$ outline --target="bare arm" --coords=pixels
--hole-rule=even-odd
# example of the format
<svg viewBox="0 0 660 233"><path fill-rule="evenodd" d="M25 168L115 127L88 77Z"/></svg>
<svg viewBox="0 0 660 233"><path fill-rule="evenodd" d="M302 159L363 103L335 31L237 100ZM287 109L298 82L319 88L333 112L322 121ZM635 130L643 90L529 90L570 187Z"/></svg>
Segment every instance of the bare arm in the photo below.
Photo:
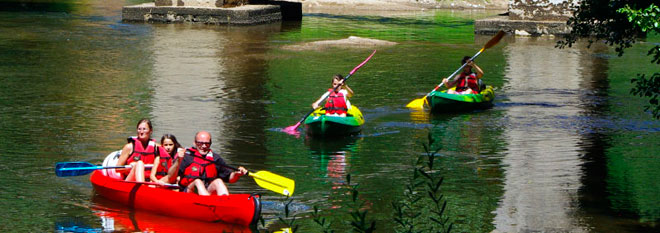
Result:
<svg viewBox="0 0 660 233"><path fill-rule="evenodd" d="M246 174L247 174L248 170L241 166L237 168L240 169L231 173L229 179L229 183L234 183L242 176Z"/></svg>
<svg viewBox="0 0 660 233"><path fill-rule="evenodd" d="M469 64L473 67L476 72L475 72L477 75L477 79L478 79L482 78L484 74L483 70L472 61L470 61Z"/></svg>
<svg viewBox="0 0 660 233"><path fill-rule="evenodd" d="M128 158L128 157L132 151L132 144L128 143L122 148L122 150L120 156L117 162L116 166L124 166Z"/></svg>
<svg viewBox="0 0 660 233"><path fill-rule="evenodd" d="M330 95L330 92L326 92L325 94L320 97L317 101L312 104L312 108L315 109L317 109L318 108L320 103L326 98Z"/></svg>
<svg viewBox="0 0 660 233"><path fill-rule="evenodd" d="M175 183L176 181L177 175L179 168L180 162L183 158L185 153L185 149L181 148L177 148L177 155L173 160L172 166L168 169L168 175L167 173L169 183Z"/></svg>
<svg viewBox="0 0 660 233"><path fill-rule="evenodd" d="M151 169L150 176L150 180L153 182L157 182L158 180L156 176L158 167L160 166L160 158L158 155L156 158L155 156L153 167Z"/></svg>
<svg viewBox="0 0 660 233"><path fill-rule="evenodd" d="M347 97L350 98L352 97L354 93L350 87L348 85L344 84L343 83L342 89L343 87L346 91L347 89Z"/></svg>
<svg viewBox="0 0 660 233"><path fill-rule="evenodd" d="M448 77L448 78L443 79L442 83L448 88L450 88L456 85L457 81L457 78L449 79L452 77ZM458 76L459 75L455 76L458 77Z"/></svg>

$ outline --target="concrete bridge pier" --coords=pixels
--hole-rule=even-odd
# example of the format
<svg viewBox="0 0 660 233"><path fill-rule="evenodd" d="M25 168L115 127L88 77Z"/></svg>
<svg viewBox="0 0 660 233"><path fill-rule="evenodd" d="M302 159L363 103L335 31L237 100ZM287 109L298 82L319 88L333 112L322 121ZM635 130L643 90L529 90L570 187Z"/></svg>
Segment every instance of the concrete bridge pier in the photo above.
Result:
<svg viewBox="0 0 660 233"><path fill-rule="evenodd" d="M509 0L508 15L502 16L498 16L475 21L475 34L493 34L500 30L513 34L527 36L554 35L561 35L569 33L571 29L567 26L566 22L573 14L575 7L579 4L580 0Z"/></svg>
<svg viewBox="0 0 660 233"><path fill-rule="evenodd" d="M302 19L302 4L298 2L255 0L155 0L155 2L123 7L122 12L122 20L129 22L155 22L170 23L193 22L212 24L247 25L262 24L285 20L290 21L298 21Z"/></svg>

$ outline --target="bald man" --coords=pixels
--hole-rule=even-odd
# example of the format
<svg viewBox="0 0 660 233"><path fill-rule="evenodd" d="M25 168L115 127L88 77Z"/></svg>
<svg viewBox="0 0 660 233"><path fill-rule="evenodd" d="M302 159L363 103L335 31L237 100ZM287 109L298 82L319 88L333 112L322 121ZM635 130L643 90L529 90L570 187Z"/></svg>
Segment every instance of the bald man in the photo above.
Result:
<svg viewBox="0 0 660 233"><path fill-rule="evenodd" d="M220 196L229 194L225 182L234 183L242 176L248 173L244 167L240 167L235 171L229 168L219 154L212 151L210 147L212 143L211 134L205 131L196 132L194 143L195 147L187 148L179 167L179 176L181 177L179 184L185 192L196 193L206 196L215 193Z"/></svg>

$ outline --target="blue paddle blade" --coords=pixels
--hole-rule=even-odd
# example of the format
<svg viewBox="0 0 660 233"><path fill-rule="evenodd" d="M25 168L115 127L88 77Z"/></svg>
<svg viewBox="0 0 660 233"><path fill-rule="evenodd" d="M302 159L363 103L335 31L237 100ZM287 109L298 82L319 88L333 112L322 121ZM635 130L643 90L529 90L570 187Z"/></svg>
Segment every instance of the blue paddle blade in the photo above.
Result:
<svg viewBox="0 0 660 233"><path fill-rule="evenodd" d="M75 176L85 175L90 173L98 169L102 168L101 166L97 166L87 162L56 162L55 172L58 177Z"/></svg>

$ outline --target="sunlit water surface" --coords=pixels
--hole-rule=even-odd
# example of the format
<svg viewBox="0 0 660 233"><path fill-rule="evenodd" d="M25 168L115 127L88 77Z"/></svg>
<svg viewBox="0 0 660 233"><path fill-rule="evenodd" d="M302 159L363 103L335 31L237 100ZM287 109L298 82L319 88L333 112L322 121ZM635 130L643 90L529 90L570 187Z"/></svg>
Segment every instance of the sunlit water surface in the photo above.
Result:
<svg viewBox="0 0 660 233"><path fill-rule="evenodd" d="M442 78L457 69L463 56L475 54L491 36L474 36L473 21L499 12L445 10L388 14L348 15L306 13L303 21L244 27L191 24L130 24L121 22L121 7L136 1L72 1L62 4L0 12L0 197L1 231L44 232L73 226L90 230L123 231L210 231L235 230L232 226L197 223L130 210L94 195L88 176L56 178L52 166L59 161L86 161L99 164L108 153L121 148L127 137L133 135L137 120L146 116L154 121L155 137L172 132L188 147L196 131L207 130L213 134L213 148L232 164L273 172L296 180L296 191L290 208L303 232L314 232L322 229L311 221L310 213L316 205L339 231L346 231L350 198L344 186L350 173L352 184L359 184L360 197L380 232L393 232L391 203L400 199L411 174L413 161L424 152L423 146L429 135L437 141L432 147L441 148L437 164L445 179L442 189L448 204L446 213L457 232L628 232L657 231L660 217L659 122L642 110L646 100L629 95L630 81L638 72L653 72L645 52L654 44L648 41L629 50L624 57L615 57L606 47L555 49L555 38L506 38L475 61L486 71L485 81L496 88L495 106L488 110L458 114L433 115L409 110L403 106L431 90ZM379 52L347 82L357 94L350 100L363 111L366 121L360 136L332 140L290 136L278 130L296 123L329 85L333 73L346 74L375 48ZM283 225L276 221L284 212L283 198L256 185L248 176L229 187L235 193L257 192L263 194L265 224L258 229L276 230ZM322 40L344 39L351 35L399 43L388 47L331 47L291 50L286 46Z"/></svg>

